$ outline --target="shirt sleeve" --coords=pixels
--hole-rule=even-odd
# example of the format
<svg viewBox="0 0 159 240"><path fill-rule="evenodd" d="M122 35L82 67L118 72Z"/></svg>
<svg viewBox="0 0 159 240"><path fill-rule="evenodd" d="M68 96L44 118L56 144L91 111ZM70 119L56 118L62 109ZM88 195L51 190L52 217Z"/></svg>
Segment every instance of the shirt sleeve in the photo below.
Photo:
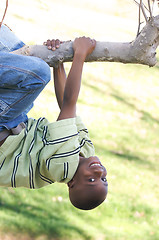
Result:
<svg viewBox="0 0 159 240"><path fill-rule="evenodd" d="M80 151L80 155L86 158L89 158L90 156L94 156L94 148L93 144L90 139L88 131L86 127L83 123L80 117L78 117L80 116L76 117L76 122L77 130L79 135Z"/></svg>
<svg viewBox="0 0 159 240"><path fill-rule="evenodd" d="M44 161L45 158L46 168L46 173L44 170L45 168L41 168L41 175L47 175L52 181L63 182L67 183L72 179L77 169L79 162L79 154L85 157L88 157L94 155L94 148L92 143L89 138L87 130L79 117L75 118L67 119L58 121L47 126L45 135L43 139L45 143L45 151L41 152L41 157Z"/></svg>

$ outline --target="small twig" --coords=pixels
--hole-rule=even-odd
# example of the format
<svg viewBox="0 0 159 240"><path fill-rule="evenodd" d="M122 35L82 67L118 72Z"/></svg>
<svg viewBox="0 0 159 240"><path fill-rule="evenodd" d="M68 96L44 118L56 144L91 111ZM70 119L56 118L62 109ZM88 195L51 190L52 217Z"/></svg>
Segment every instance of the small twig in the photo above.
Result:
<svg viewBox="0 0 159 240"><path fill-rule="evenodd" d="M150 18L154 17L152 15L152 11L150 3L150 0L148 0L148 5L150 14Z"/></svg>
<svg viewBox="0 0 159 240"><path fill-rule="evenodd" d="M149 12L149 10L143 2L142 3L143 7ZM139 7L140 4L135 0L134 1Z"/></svg>
<svg viewBox="0 0 159 240"><path fill-rule="evenodd" d="M2 19L0 23L0 29L1 27L3 22L7 11L8 5L8 0L6 0L6 5L4 13Z"/></svg>
<svg viewBox="0 0 159 240"><path fill-rule="evenodd" d="M148 22L148 18L145 12L145 10L143 6L143 4L140 5L142 6L140 6L144 17L146 21L147 22Z"/></svg>
<svg viewBox="0 0 159 240"><path fill-rule="evenodd" d="M137 33L137 37L139 35L141 22L141 9L139 5L139 21ZM142 1L143 0L140 0L140 5Z"/></svg>
<svg viewBox="0 0 159 240"><path fill-rule="evenodd" d="M154 10L154 6L155 0L153 0L152 7L152 14Z"/></svg>
<svg viewBox="0 0 159 240"><path fill-rule="evenodd" d="M142 3L142 0L140 1L140 4L136 0L133 1L138 5L139 5L140 8L141 8L144 17L147 23L148 22L148 18L146 14L145 9L147 10L150 11L146 8L146 6ZM145 9L144 8L145 8Z"/></svg>

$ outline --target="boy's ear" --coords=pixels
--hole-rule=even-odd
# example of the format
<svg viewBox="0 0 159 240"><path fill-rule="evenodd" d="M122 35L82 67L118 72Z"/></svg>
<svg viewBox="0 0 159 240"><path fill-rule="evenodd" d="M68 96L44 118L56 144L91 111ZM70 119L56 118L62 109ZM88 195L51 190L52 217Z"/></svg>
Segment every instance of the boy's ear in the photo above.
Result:
<svg viewBox="0 0 159 240"><path fill-rule="evenodd" d="M70 180L67 184L69 188L73 188L75 183L74 178L71 180Z"/></svg>

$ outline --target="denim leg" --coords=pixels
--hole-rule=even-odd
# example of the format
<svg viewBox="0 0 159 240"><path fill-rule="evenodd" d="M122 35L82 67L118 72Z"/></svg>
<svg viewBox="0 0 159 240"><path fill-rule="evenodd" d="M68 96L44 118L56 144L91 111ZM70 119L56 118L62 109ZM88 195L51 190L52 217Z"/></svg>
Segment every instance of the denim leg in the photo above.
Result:
<svg viewBox="0 0 159 240"><path fill-rule="evenodd" d="M0 52L0 127L4 127L8 128L16 127L19 123L27 118L26 114L32 106L33 102L46 85L50 80L50 68L44 61L39 58L32 57L28 56L16 55L11 53L5 52Z"/></svg>
<svg viewBox="0 0 159 240"><path fill-rule="evenodd" d="M0 35L0 51L10 52L20 48L24 46L24 44L7 26L3 25L1 26Z"/></svg>

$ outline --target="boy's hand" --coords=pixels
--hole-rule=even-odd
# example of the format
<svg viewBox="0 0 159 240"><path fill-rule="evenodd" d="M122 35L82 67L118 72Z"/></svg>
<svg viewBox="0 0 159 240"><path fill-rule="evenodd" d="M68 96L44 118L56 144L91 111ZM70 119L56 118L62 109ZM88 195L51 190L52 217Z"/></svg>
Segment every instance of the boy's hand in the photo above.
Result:
<svg viewBox="0 0 159 240"><path fill-rule="evenodd" d="M56 39L51 39L53 40L48 40L42 44L45 45L46 45L48 49L54 51L58 48L59 48L60 44L63 43L63 42L58 39L54 40Z"/></svg>
<svg viewBox="0 0 159 240"><path fill-rule="evenodd" d="M83 37L79 37L81 38L76 38L73 43L73 45L74 53L82 55L85 57L90 54L92 53L95 48L96 44L96 40L94 39Z"/></svg>

